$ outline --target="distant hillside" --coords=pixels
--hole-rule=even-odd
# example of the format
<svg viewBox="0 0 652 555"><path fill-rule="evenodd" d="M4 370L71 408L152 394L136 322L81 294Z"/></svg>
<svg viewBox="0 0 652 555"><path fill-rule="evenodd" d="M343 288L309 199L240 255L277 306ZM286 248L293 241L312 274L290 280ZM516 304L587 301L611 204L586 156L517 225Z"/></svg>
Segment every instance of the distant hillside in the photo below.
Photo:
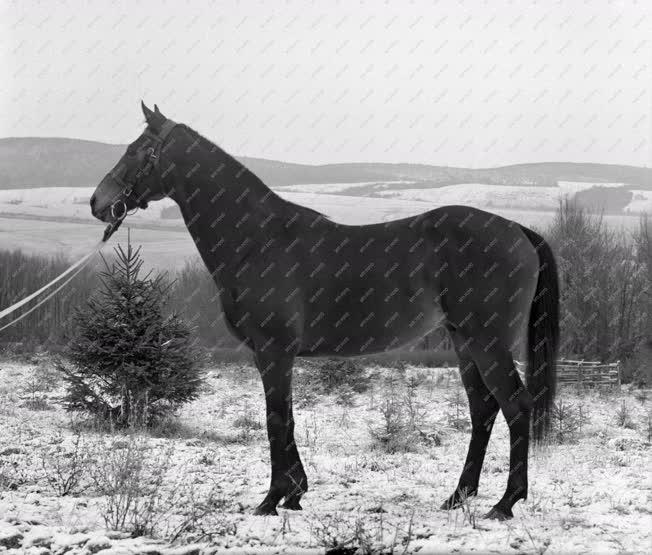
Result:
<svg viewBox="0 0 652 555"><path fill-rule="evenodd" d="M634 189L652 190L652 169L633 166L558 162L525 164L485 169L473 169L415 164L355 163L319 165L315 166L255 158L241 157L240 160L270 186L308 184L406 181L405 188L426 188L465 183L481 183L499 185L555 186L558 181L579 181L597 183L623 183ZM40 187L94 187L125 150L126 146L74 139L56 138L0 138L0 190Z"/></svg>

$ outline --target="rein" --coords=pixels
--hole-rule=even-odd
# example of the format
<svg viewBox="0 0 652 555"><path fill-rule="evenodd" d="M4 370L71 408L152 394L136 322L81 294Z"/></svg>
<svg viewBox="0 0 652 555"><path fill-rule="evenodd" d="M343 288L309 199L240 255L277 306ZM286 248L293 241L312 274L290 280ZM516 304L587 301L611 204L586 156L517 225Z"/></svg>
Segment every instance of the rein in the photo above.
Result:
<svg viewBox="0 0 652 555"><path fill-rule="evenodd" d="M18 309L45 292L69 274L73 273L60 286L36 303L33 307L0 328L0 332L21 320L46 302L67 285L77 275L88 265L92 258L104 245L106 241L100 241L89 253L73 264L61 274L40 289L29 295L20 301L0 311L0 320L13 313Z"/></svg>
<svg viewBox="0 0 652 555"><path fill-rule="evenodd" d="M159 134L147 133L148 137L155 142L155 146L147 148L144 164L139 168L130 180L125 180L123 176L112 173L109 174L112 180L123 188L118 197L111 206L111 214L114 219L105 229L102 240L87 254L68 268L61 274L41 288L18 302L0 311L0 320L11 314L32 300L38 297L67 276L72 273L64 282L46 296L37 302L33 307L0 328L1 331L21 320L45 303L62 289L89 264L94 254L100 251L107 241L120 226L128 214L127 202L134 194L134 189L139 183L142 178L147 176L159 166L162 147L165 141L177 124L173 121L168 119L163 123ZM140 206L142 204L138 198L136 204Z"/></svg>

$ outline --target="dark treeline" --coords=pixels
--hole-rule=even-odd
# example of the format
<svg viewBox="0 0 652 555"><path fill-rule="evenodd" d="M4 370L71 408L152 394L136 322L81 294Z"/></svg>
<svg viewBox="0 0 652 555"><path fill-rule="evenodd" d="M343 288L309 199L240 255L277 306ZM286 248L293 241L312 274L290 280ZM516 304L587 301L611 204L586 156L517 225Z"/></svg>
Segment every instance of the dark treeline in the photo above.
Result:
<svg viewBox="0 0 652 555"><path fill-rule="evenodd" d="M652 247L649 217L642 217L640 228L636 233L615 230L605 224L600 215L592 214L570 202L563 202L554 220L547 228L537 230L548 239L556 253L560 272L561 308L561 355L567 358L608 361L622 360L626 369L626 377L650 371L649 357L652 350ZM189 263L173 277L170 291L169 310L181 312L193 326L202 344L221 354L234 353L234 358L243 358L246 354L227 330L221 308L217 289L203 265L199 260ZM0 344L21 344L26 351L41 345L50 350L58 350L65 340L65 332L74 307L84 302L95 288L97 269L85 269L70 286L16 325L0 332ZM25 255L20 251L0 252L0 307L4 308L22 298L58 275L70 264L67 260ZM421 346L426 350L436 343L426 340Z"/></svg>
<svg viewBox="0 0 652 555"><path fill-rule="evenodd" d="M652 259L648 216L641 217L639 229L634 233L614 229L606 225L600 215L589 213L566 200L560 206L554 221L543 233L555 251L560 272L561 314L561 354L567 358L612 362L618 360L623 362L628 378L635 372L650 372L650 362L644 353L652 335L652 310L651 295Z"/></svg>
<svg viewBox="0 0 652 555"><path fill-rule="evenodd" d="M97 281L97 265L88 265L70 283L45 303L18 322L0 332L0 344L11 344L18 350L29 353L42 347L51 349L61 344L74 308L85 301L96 287ZM26 254L18 249L11 251L0 251L0 310L21 300L26 296L37 290L66 270L72 263L61 255L55 258ZM0 328L29 311L35 305L33 301L0 321ZM44 294L41 298L53 291L65 281L67 276Z"/></svg>

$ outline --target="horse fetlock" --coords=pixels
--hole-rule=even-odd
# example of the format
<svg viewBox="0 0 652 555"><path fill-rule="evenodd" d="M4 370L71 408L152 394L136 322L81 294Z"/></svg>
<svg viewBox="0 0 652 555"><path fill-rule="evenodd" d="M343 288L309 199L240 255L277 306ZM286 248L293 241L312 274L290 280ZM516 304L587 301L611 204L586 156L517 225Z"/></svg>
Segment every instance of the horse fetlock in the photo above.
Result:
<svg viewBox="0 0 652 555"><path fill-rule="evenodd" d="M440 509L445 510L450 510L462 507L468 499L476 496L478 492L477 487L463 486L465 487L458 487L452 495L441 505Z"/></svg>
<svg viewBox="0 0 652 555"><path fill-rule="evenodd" d="M501 521L508 520L513 518L513 514L511 508L505 506L501 506L500 503L492 508L488 513L484 515L484 518Z"/></svg>
<svg viewBox="0 0 652 555"><path fill-rule="evenodd" d="M307 482L305 479L302 481L292 481L290 485L286 488L286 492L285 496L287 500L288 497L295 497L299 498L307 492L308 488Z"/></svg>
<svg viewBox="0 0 652 555"><path fill-rule="evenodd" d="M254 510L253 514L257 516L278 516L277 508L276 510L277 503L270 502L265 500Z"/></svg>
<svg viewBox="0 0 652 555"><path fill-rule="evenodd" d="M291 494L286 497L281 507L288 510L303 510L300 504L301 494Z"/></svg>

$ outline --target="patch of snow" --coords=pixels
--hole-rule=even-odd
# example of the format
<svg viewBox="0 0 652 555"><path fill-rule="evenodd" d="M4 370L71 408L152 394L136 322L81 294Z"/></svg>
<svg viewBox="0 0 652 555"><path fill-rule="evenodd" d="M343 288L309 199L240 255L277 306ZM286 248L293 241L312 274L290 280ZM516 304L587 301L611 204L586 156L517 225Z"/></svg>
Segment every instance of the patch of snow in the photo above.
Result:
<svg viewBox="0 0 652 555"><path fill-rule="evenodd" d="M309 193L334 194L349 190L354 190L357 188L366 187L370 185L376 185L380 187L386 188L396 184L412 183L414 181L396 180L394 181L373 181L363 182L341 183L328 183L306 184L285 185L274 188L277 192L286 191Z"/></svg>
<svg viewBox="0 0 652 555"><path fill-rule="evenodd" d="M586 182L564 181L558 181L558 187L567 193L572 194L595 187L614 188L620 188L626 185L623 183L609 182L605 183L601 182Z"/></svg>
<svg viewBox="0 0 652 555"><path fill-rule="evenodd" d="M623 211L629 213L647 213L652 214L652 191L646 190L632 190L633 196L629 204L624 207Z"/></svg>
<svg viewBox="0 0 652 555"><path fill-rule="evenodd" d="M377 191L379 196L405 200L414 200L432 203L434 207L455 204L462 204L490 210L493 207L556 210L559 200L570 193L562 188L554 187L513 186L491 185L480 183L465 183L436 188Z"/></svg>
<svg viewBox="0 0 652 555"><path fill-rule="evenodd" d="M77 218L82 219L94 220L88 203L95 189L86 187L44 187L42 188L0 190L0 213L19 215L24 214L46 218L51 217ZM139 210L129 217L139 221L160 223L162 210L176 204L170 199L166 198L162 200L151 203L147 210Z"/></svg>

